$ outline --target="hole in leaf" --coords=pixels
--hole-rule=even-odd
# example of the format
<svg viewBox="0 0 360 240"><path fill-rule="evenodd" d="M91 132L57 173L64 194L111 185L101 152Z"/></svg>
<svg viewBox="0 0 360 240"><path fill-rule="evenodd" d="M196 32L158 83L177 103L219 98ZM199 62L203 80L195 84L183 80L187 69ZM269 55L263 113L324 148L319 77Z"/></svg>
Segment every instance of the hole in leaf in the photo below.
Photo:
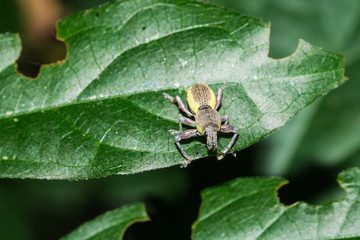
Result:
<svg viewBox="0 0 360 240"><path fill-rule="evenodd" d="M42 44L36 45L30 44L27 42L23 42L22 50L19 58L16 63L17 63L17 71L27 77L34 78L38 76L40 69L41 65L47 64L56 63L65 59L67 50L65 43L54 38L48 40Z"/></svg>
<svg viewBox="0 0 360 240"><path fill-rule="evenodd" d="M338 170L334 169L324 168L324 166L311 166L299 175L292 177L286 177L289 181L289 183L281 187L278 191L278 195L280 202L286 205L290 205L296 202L300 201L304 201L313 204L321 204L325 202L332 201L337 201L341 200L345 198L345 191L341 188L336 180L338 172Z"/></svg>
<svg viewBox="0 0 360 240"><path fill-rule="evenodd" d="M281 24L277 24L276 21L271 23L270 34L269 42L270 40L269 48L269 52L268 56L271 58L278 59L290 57L295 53L298 47L299 41L299 39L293 36L291 36L285 35L288 33L282 29L281 28Z"/></svg>
<svg viewBox="0 0 360 240"><path fill-rule="evenodd" d="M46 64L55 63L61 60L64 60L66 56L66 48L65 43L56 39L55 28L56 22L61 18L67 14L61 1L49 1L19 0L17 2L17 6L20 13L21 25L21 30L22 48L20 56L17 62L17 68L18 72L28 77L34 78L38 75L41 65Z"/></svg>

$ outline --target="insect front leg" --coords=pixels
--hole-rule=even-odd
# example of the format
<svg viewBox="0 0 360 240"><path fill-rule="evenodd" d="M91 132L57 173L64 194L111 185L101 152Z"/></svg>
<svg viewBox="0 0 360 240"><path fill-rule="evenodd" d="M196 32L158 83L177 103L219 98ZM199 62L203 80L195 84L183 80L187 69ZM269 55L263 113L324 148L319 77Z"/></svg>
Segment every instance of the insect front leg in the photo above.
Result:
<svg viewBox="0 0 360 240"><path fill-rule="evenodd" d="M182 132L179 133L179 135L175 136L175 142L178 148L181 153L186 159L183 163L182 161L182 166L183 168L187 166L193 159L193 158L188 155L187 154L183 148L180 143L181 140L190 138L198 134L197 129L189 129L191 130L186 130Z"/></svg>
<svg viewBox="0 0 360 240"><path fill-rule="evenodd" d="M218 155L218 160L221 160L232 147L233 146L238 135L238 128L233 126L227 125L222 125L220 128L220 132L225 133L234 133L234 134L229 144L222 150L222 153L219 157Z"/></svg>
<svg viewBox="0 0 360 240"><path fill-rule="evenodd" d="M226 115L222 115L224 116L221 116L221 122L224 122L224 125L228 125L229 119L230 118Z"/></svg>
<svg viewBox="0 0 360 240"><path fill-rule="evenodd" d="M182 132L182 123L185 123L190 125L195 126L195 121L191 119L181 116L179 119L179 131L173 130L169 130L170 133L174 135L174 134L178 134Z"/></svg>
<svg viewBox="0 0 360 240"><path fill-rule="evenodd" d="M236 152L231 149L228 151L228 152L234 156L235 158L236 156ZM222 145L222 146L226 147L227 145L219 142L218 144Z"/></svg>
<svg viewBox="0 0 360 240"><path fill-rule="evenodd" d="M165 98L170 100L173 103L177 103L179 108L180 109L184 112L189 116L193 116L193 114L186 108L185 104L184 104L179 96L176 96L175 98L166 93L163 93L163 94Z"/></svg>
<svg viewBox="0 0 360 240"><path fill-rule="evenodd" d="M217 99L215 109L216 110L218 109L222 101L222 92L225 87L226 87L226 83L224 83L218 90Z"/></svg>

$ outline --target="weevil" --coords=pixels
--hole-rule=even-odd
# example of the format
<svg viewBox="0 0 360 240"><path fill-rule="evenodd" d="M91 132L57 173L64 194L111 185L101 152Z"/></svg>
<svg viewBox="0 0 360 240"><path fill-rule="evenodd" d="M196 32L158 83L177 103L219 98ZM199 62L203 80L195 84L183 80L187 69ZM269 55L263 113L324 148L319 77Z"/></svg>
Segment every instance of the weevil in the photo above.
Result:
<svg viewBox="0 0 360 240"><path fill-rule="evenodd" d="M218 132L225 133L233 133L233 137L227 146L223 149L218 157L219 160L223 158L227 152L231 149L235 142L238 135L238 128L233 126L228 125L228 116L226 115L220 116L217 110L221 104L222 98L222 92L226 85L224 84L218 91L217 98L209 86L204 84L195 84L188 89L187 94L187 102L190 110L186 107L179 96L173 97L163 92L164 97L173 103L177 103L180 110L181 110L190 117L194 117L196 119L194 120L190 118L181 116L179 119L179 130L169 130L169 132L175 135L175 142L179 150L186 160L182 163L182 167L186 167L193 159L184 150L180 143L181 140L190 138L197 135L202 136L206 135L207 142L206 144L209 151L217 151L218 142L217 138ZM182 124L184 123L196 127L196 129L182 130Z"/></svg>

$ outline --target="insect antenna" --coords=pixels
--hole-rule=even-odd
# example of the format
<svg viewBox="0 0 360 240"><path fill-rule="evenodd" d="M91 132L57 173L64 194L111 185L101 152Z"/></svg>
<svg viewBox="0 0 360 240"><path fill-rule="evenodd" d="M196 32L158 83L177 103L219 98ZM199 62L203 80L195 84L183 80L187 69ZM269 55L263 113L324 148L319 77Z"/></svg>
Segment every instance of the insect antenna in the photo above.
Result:
<svg viewBox="0 0 360 240"><path fill-rule="evenodd" d="M204 142L203 145L202 143L199 149L196 153L196 156L198 156L200 152L206 145Z"/></svg>

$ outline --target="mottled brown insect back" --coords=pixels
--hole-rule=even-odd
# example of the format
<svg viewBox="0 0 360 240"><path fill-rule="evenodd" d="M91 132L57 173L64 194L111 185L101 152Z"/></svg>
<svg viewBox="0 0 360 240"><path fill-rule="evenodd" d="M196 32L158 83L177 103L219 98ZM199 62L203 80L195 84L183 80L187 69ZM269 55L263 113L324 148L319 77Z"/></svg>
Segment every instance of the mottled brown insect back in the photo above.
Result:
<svg viewBox="0 0 360 240"><path fill-rule="evenodd" d="M225 87L225 83L218 91L217 99L214 93L209 86L202 84L196 84L189 88L187 94L187 99L190 110L190 112L185 106L178 95L174 98L163 92L165 98L169 99L173 103L178 103L179 108L184 112L191 117L195 117L195 121L189 118L181 116L179 119L179 131L173 130L168 130L173 134L177 134L175 137L175 142L181 153L186 159L182 164L182 167L185 167L194 159L187 155L180 143L181 140L189 138L196 135L206 135L207 141L207 146L208 150L215 151L218 145L217 140L217 136L218 132L229 133L234 133L234 134L229 144L222 150L222 154L217 158L221 160L234 144L238 134L238 128L228 125L228 115L220 116L217 110L221 103L222 95L222 91ZM196 126L196 129L191 129L182 131L182 122L191 125ZM226 124L221 125L222 121Z"/></svg>
<svg viewBox="0 0 360 240"><path fill-rule="evenodd" d="M207 106L207 107L200 110L195 116L195 124L197 129L202 135L204 134L206 129L210 127L214 128L214 130L218 131L220 130L221 122L221 118L219 113L215 110Z"/></svg>

